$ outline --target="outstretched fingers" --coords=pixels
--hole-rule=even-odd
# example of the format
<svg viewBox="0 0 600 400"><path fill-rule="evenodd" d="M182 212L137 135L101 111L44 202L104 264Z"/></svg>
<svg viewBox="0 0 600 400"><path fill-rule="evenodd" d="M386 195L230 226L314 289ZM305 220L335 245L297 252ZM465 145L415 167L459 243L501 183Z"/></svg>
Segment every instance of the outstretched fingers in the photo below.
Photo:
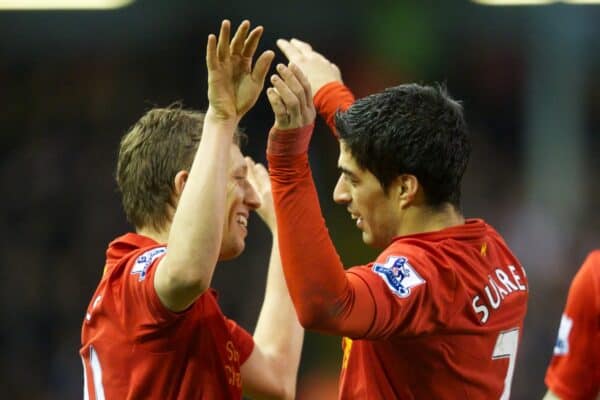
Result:
<svg viewBox="0 0 600 400"><path fill-rule="evenodd" d="M302 85L296 76L295 72L291 68L286 66L282 64L278 64L276 69L280 76L284 81L286 86L293 95L294 98L301 108L305 107L307 103L304 89ZM284 93L280 91L280 93L284 96L284 100L288 105L288 97L290 97L289 101L293 101L290 96L286 96L287 92ZM281 89L276 86L279 91ZM292 62L290 65L294 65Z"/></svg>
<svg viewBox="0 0 600 400"><path fill-rule="evenodd" d="M283 80L280 76L276 75L271 75L271 82L273 86L277 91L286 108L288 114L290 118L295 119L299 116L301 112L300 105L300 101L297 97L295 93L290 89L286 81Z"/></svg>
<svg viewBox="0 0 600 400"><path fill-rule="evenodd" d="M258 26L253 29L245 40L242 52L242 56L248 58L253 57L255 53L264 30L263 26Z"/></svg>
<svg viewBox="0 0 600 400"><path fill-rule="evenodd" d="M210 34L208 37L206 51L206 62L208 70L213 70L217 68L219 63L217 55L217 49L216 51L217 44L217 40L215 34Z"/></svg>
<svg viewBox="0 0 600 400"><path fill-rule="evenodd" d="M290 44L296 48L300 53L304 53L304 54L312 52L313 50L310 44L307 43L295 38L291 38Z"/></svg>
<svg viewBox="0 0 600 400"><path fill-rule="evenodd" d="M258 82L263 83L265 79L272 62L275 56L275 52L268 50L263 52L256 61L251 75L254 82Z"/></svg>
<svg viewBox="0 0 600 400"><path fill-rule="evenodd" d="M286 57L288 60L292 61L296 60L300 57L302 57L302 55L298 48L290 43L290 42L284 39L277 39L276 43L278 47Z"/></svg>
<svg viewBox="0 0 600 400"><path fill-rule="evenodd" d="M303 72L298 66L298 65L294 63L290 63L290 69L301 86L302 90L304 94L304 104L308 105L312 103L313 99L311 86L310 82L307 77ZM301 94L298 95L301 96Z"/></svg>
<svg viewBox="0 0 600 400"><path fill-rule="evenodd" d="M228 59L230 54L230 33L231 25L229 20L223 20L221 26L217 44L217 55L219 61L223 61Z"/></svg>
<svg viewBox="0 0 600 400"><path fill-rule="evenodd" d="M238 55L242 54L243 47L250 27L250 23L248 20L244 20L239 26L230 44L230 54L234 55Z"/></svg>
<svg viewBox="0 0 600 400"><path fill-rule="evenodd" d="M284 125L289 121L289 116L285 105L279 93L272 87L267 88L267 96L270 103L275 116L276 121Z"/></svg>

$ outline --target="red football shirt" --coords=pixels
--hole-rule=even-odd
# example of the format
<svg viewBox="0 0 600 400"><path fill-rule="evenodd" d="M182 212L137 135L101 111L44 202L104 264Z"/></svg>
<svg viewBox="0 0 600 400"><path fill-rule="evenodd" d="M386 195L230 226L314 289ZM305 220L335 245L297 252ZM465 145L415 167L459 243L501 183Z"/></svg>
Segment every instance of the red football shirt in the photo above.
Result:
<svg viewBox="0 0 600 400"><path fill-rule="evenodd" d="M165 247L146 237L130 233L115 239L109 246L104 274L87 310L82 329L82 347L80 351L84 366L84 399L238 399L242 397L240 367L250 355L254 344L250 334L223 315L216 301L216 293L212 290L206 292L186 311L179 313L171 312L162 305L155 291L153 283L155 267L166 251Z"/></svg>
<svg viewBox="0 0 600 400"><path fill-rule="evenodd" d="M564 400L595 400L600 394L600 251L596 250L589 255L573 280L569 292L565 309L561 321L553 358L547 371L545 380L547 387Z"/></svg>
<svg viewBox="0 0 600 400"><path fill-rule="evenodd" d="M359 276L368 287L374 300L376 310L370 329L357 340L343 338L344 356L339 398L349 399L508 399L528 297L526 276L519 263L496 232L481 220L468 220L466 224L430 233L417 234L398 238L370 265L350 268L346 273Z"/></svg>
<svg viewBox="0 0 600 400"><path fill-rule="evenodd" d="M469 220L463 225L432 232L396 238L375 262L345 271L324 224L306 153L311 126L296 130L271 132L268 151L269 167L277 219L282 262L289 290L300 319L311 329L343 336L344 355L339 395L341 399L508 399L528 295L527 280L524 270L495 230L481 220ZM334 112L348 107L353 96L341 83L332 83L323 87L314 98L321 114L331 126Z"/></svg>

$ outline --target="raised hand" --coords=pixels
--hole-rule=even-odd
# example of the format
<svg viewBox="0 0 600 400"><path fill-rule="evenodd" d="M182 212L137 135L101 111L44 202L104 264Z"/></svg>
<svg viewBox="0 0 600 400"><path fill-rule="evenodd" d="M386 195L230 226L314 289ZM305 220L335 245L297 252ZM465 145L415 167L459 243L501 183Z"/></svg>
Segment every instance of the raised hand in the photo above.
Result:
<svg viewBox="0 0 600 400"><path fill-rule="evenodd" d="M267 90L267 95L275 116L275 121L274 128L281 130L300 128L312 124L316 116L316 113L312 99L311 85L306 77L297 65L292 63L288 66L281 64L277 65L277 71L280 75L271 75L271 82L273 86Z"/></svg>
<svg viewBox="0 0 600 400"><path fill-rule="evenodd" d="M250 22L246 20L241 23L230 42L230 34L231 27L229 20L224 20L221 25L218 39L214 34L209 35L207 44L206 59L208 74L208 88L209 110L218 118L226 120L235 119L237 123L243 116L256 102L262 90L267 72L275 54L271 51L264 51L258 58L253 68L252 63L263 29L261 25L250 31Z"/></svg>
<svg viewBox="0 0 600 400"><path fill-rule="evenodd" d="M258 195L261 201L261 206L256 211L268 227L273 231L276 227L276 220L269 176L267 170L262 164L254 162L253 158L245 157L247 168L247 178L254 188Z"/></svg>
<svg viewBox="0 0 600 400"><path fill-rule="evenodd" d="M318 52L314 51L308 43L295 39L288 41L283 39L279 39L276 44L289 61L297 65L304 73L310 83L313 94L317 93L320 88L326 84L335 81L343 82L339 68Z"/></svg>

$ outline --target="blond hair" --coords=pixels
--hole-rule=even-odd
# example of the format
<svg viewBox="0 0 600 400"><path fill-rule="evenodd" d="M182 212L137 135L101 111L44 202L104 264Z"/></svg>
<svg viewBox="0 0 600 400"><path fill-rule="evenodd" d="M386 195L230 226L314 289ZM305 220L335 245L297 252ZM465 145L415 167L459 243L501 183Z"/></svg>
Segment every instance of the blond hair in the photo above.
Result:
<svg viewBox="0 0 600 400"><path fill-rule="evenodd" d="M145 113L129 130L121 139L119 150L116 174L116 181L122 196L122 204L128 221L137 228L151 226L155 229L162 230L168 222L167 206L171 199L175 175L180 171L190 169L201 138L205 114L198 111L184 109L178 104L165 108L155 108ZM238 129L234 138L235 143L239 146L243 134Z"/></svg>

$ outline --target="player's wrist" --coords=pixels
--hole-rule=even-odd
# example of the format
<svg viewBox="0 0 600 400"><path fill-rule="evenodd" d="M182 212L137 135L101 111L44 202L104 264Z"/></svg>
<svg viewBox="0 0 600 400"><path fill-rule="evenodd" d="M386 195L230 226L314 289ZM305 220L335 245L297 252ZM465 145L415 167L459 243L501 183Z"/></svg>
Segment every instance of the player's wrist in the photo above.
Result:
<svg viewBox="0 0 600 400"><path fill-rule="evenodd" d="M319 91L327 86L336 86L340 85L343 86L343 81L342 83L341 79L330 77L327 78L323 77L325 78L319 80L315 83L312 85L313 93L313 100L317 95Z"/></svg>
<svg viewBox="0 0 600 400"><path fill-rule="evenodd" d="M208 109L205 116L205 121L212 125L219 126L225 128L229 128L233 129L232 134L238 124L240 119L235 112L225 112L214 107L209 105Z"/></svg>
<svg viewBox="0 0 600 400"><path fill-rule="evenodd" d="M314 122L302 127L282 130L278 129L274 126L269 133L267 148L267 154L272 155L296 155L304 153L307 153L314 126Z"/></svg>

